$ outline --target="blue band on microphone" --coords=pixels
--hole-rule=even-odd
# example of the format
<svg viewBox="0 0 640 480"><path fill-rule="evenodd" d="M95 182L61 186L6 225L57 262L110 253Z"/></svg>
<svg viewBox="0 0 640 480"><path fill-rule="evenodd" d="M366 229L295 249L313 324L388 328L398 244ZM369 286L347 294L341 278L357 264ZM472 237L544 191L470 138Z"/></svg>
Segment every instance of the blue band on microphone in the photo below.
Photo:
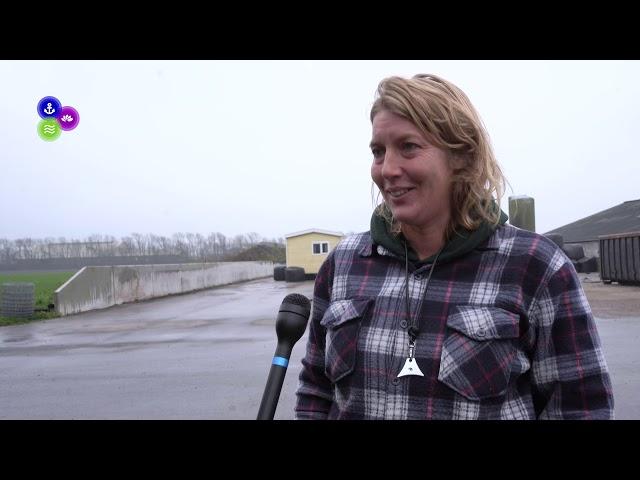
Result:
<svg viewBox="0 0 640 480"><path fill-rule="evenodd" d="M277 356L273 358L272 364L275 365L276 365L287 368L286 367L288 366L288 359L282 357Z"/></svg>

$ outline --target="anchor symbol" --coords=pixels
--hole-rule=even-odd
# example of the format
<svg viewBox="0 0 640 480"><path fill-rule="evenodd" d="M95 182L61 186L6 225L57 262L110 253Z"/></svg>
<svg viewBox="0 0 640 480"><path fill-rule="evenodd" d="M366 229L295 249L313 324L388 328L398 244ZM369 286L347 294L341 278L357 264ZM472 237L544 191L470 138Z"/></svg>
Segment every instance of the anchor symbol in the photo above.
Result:
<svg viewBox="0 0 640 480"><path fill-rule="evenodd" d="M47 103L47 108L44 109L44 113L49 114L49 115L54 113L56 109L52 108L52 103Z"/></svg>

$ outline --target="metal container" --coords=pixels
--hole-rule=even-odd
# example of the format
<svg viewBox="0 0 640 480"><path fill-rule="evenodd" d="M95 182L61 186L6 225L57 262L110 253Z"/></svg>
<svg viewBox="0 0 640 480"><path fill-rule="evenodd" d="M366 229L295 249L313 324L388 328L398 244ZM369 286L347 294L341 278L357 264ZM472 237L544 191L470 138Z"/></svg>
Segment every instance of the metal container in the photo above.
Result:
<svg viewBox="0 0 640 480"><path fill-rule="evenodd" d="M603 236L599 236L600 248L601 278L604 283L618 282L624 284L640 284L640 232L632 232L628 233Z"/></svg>

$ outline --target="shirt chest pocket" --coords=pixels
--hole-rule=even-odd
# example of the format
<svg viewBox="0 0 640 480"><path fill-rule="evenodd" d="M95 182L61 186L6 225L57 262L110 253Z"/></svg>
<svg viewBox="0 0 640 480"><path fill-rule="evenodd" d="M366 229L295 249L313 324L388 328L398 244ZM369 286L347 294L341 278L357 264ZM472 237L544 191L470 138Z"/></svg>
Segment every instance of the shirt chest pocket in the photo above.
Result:
<svg viewBox="0 0 640 480"><path fill-rule="evenodd" d="M362 321L374 299L348 299L331 302L319 324L326 328L325 359L325 374L334 384L354 371L356 360L357 344Z"/></svg>
<svg viewBox="0 0 640 480"><path fill-rule="evenodd" d="M519 332L519 315L494 307L457 306L447 319L447 330L442 351L438 379L443 383L466 398L472 400L479 400L503 395L508 388L513 362L516 361Z"/></svg>

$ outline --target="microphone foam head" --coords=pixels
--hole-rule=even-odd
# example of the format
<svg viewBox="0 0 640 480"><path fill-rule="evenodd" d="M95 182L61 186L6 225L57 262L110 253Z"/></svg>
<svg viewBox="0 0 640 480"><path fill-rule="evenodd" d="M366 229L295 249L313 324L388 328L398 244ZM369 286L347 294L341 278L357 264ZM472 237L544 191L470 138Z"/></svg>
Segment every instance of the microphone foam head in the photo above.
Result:
<svg viewBox="0 0 640 480"><path fill-rule="evenodd" d="M304 334L309 318L311 307L311 303L307 297L301 294L295 293L286 296L281 305L276 323L276 330L279 342L284 341L288 342L291 347Z"/></svg>
<svg viewBox="0 0 640 480"><path fill-rule="evenodd" d="M305 309L310 309L310 303L309 299L305 296L297 293L293 293L286 296L282 303L287 303L299 306Z"/></svg>

